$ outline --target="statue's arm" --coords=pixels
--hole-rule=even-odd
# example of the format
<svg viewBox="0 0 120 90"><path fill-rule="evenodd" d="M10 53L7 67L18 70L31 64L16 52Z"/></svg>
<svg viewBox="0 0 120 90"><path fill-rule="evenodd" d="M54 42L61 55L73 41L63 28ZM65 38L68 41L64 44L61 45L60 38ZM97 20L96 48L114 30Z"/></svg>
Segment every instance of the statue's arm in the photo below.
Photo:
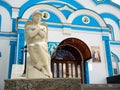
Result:
<svg viewBox="0 0 120 90"><path fill-rule="evenodd" d="M39 30L39 35L43 38L45 38L47 33L47 27L45 26L43 26L43 28Z"/></svg>
<svg viewBox="0 0 120 90"><path fill-rule="evenodd" d="M26 27L26 32L29 38L30 36L31 38L37 35L39 31L37 29L33 28L29 25L27 26Z"/></svg>

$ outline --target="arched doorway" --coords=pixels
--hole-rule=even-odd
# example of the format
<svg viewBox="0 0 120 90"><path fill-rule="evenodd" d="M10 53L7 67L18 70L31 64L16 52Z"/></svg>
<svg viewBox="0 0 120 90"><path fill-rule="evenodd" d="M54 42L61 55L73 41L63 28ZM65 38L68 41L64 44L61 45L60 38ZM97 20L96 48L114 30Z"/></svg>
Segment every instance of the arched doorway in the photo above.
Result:
<svg viewBox="0 0 120 90"><path fill-rule="evenodd" d="M64 40L63 40L58 46L55 52L53 53L52 58L51 64L53 76L55 78L79 78L81 79L81 83L85 83L84 82L85 69L84 62L91 58L91 53L88 47L84 42L79 39L75 38L68 38Z"/></svg>

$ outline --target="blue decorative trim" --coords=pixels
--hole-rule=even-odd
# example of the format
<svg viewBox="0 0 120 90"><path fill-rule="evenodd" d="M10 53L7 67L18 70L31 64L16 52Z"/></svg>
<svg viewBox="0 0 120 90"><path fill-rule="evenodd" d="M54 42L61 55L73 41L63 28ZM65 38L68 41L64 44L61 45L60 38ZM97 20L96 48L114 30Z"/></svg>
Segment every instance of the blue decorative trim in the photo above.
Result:
<svg viewBox="0 0 120 90"><path fill-rule="evenodd" d="M2 16L0 14L0 32L1 32L2 20Z"/></svg>
<svg viewBox="0 0 120 90"><path fill-rule="evenodd" d="M54 3L54 7L56 3L59 4L57 3L65 5L66 3L67 5L70 4L76 8L77 9L83 8L84 7L75 1L73 0L68 0L56 1L52 1L48 2L50 1L40 0L29 0L29 1L22 5L22 7L20 9L19 17L23 17L22 16L24 13L28 8L33 6L39 3L44 4L42 3L47 4L49 4L53 6Z"/></svg>
<svg viewBox="0 0 120 90"><path fill-rule="evenodd" d="M110 44L111 45L115 45L120 46L120 42L115 41L111 41Z"/></svg>
<svg viewBox="0 0 120 90"><path fill-rule="evenodd" d="M118 72L120 75L120 69L118 65L118 62L120 62L120 59L119 58L115 53L111 52L112 56L115 57L117 64Z"/></svg>
<svg viewBox="0 0 120 90"><path fill-rule="evenodd" d="M109 32L109 30L107 29L102 29L102 30L98 27L89 28L86 26L87 27L83 27L77 26L79 27L72 25L74 26L70 25L63 25L65 26L59 25L54 25L48 24L48 27L54 28L58 28L62 29L65 28L69 28L73 30L85 31L94 32L101 32L99 33L104 32Z"/></svg>
<svg viewBox="0 0 120 90"><path fill-rule="evenodd" d="M87 26L93 26L100 27L100 25L94 18L94 17L89 16L85 14L80 16L79 16L74 19L72 23L73 24L77 24ZM90 20L91 21L87 24L83 23L82 19L84 16L88 17Z"/></svg>
<svg viewBox="0 0 120 90"><path fill-rule="evenodd" d="M119 19L115 16L109 13L101 13L100 16L104 18L108 18L113 20L118 26L120 29L118 21ZM109 24L109 23L108 22L108 24Z"/></svg>
<svg viewBox="0 0 120 90"><path fill-rule="evenodd" d="M110 45L109 40L109 36L103 36L102 39L104 40L105 48L106 55L107 61L108 70L108 74L109 76L113 76L112 63L111 56Z"/></svg>
<svg viewBox="0 0 120 90"><path fill-rule="evenodd" d="M107 41L109 41L109 36L104 36L103 35L102 40Z"/></svg>
<svg viewBox="0 0 120 90"><path fill-rule="evenodd" d="M24 21L19 21L18 24L23 24L24 26L26 22Z"/></svg>
<svg viewBox="0 0 120 90"><path fill-rule="evenodd" d="M12 32L15 32L16 31L16 27L17 21L14 17L12 20Z"/></svg>
<svg viewBox="0 0 120 90"><path fill-rule="evenodd" d="M48 28L59 28L59 29L68 28L73 30L79 30L79 31L88 31L88 32L99 32L100 34L101 32L105 32L105 33L107 32L107 33L109 33L109 28L101 28L101 27L95 27L95 26L83 26L83 25L77 25L77 24L76 25L75 24L70 24L70 25L64 25L60 23L54 23L52 24L52 23L46 22L46 24L47 24ZM20 24L18 25L18 30L20 28L24 29L24 26L26 22L25 21L20 21L17 23ZM20 25L20 26L19 25Z"/></svg>
<svg viewBox="0 0 120 90"><path fill-rule="evenodd" d="M17 58L16 64L23 64L23 59L24 55L23 54L22 49L24 46L25 39L24 34L24 30L22 29L18 29L18 33L17 42L17 55L16 60Z"/></svg>
<svg viewBox="0 0 120 90"><path fill-rule="evenodd" d="M48 27L54 28L58 28L62 29L64 27L62 25L58 25L48 24L47 23Z"/></svg>
<svg viewBox="0 0 120 90"><path fill-rule="evenodd" d="M44 3L52 5L57 6L61 4L61 8L63 5L68 5L71 9L75 9L76 8L77 9L84 8L84 6L77 2L73 0L68 0L70 1L66 0L56 1L47 1L43 0L45 1L41 1L41 3ZM76 7L74 8L70 7L72 6ZM69 6L70 3L71 6Z"/></svg>
<svg viewBox="0 0 120 90"><path fill-rule="evenodd" d="M73 29L83 31L96 32L108 32L108 30L102 30L94 28L88 28L76 27L72 26L71 29L75 30Z"/></svg>
<svg viewBox="0 0 120 90"><path fill-rule="evenodd" d="M57 23L61 23L61 21L58 16L55 15L54 12L49 11L45 10L40 10L40 12L48 12L50 16L49 19L42 19L42 22L52 22Z"/></svg>
<svg viewBox="0 0 120 90"><path fill-rule="evenodd" d="M89 73L89 69L88 62L85 62L85 79L86 77L85 81L86 79L85 84L90 84Z"/></svg>
<svg viewBox="0 0 120 90"><path fill-rule="evenodd" d="M69 15L73 12L71 12L67 10L61 10L61 11L68 20Z"/></svg>
<svg viewBox="0 0 120 90"><path fill-rule="evenodd" d="M119 58L115 53L111 52L112 55L116 58L117 62L120 62L120 59Z"/></svg>
<svg viewBox="0 0 120 90"><path fill-rule="evenodd" d="M25 11L29 8L35 5L39 2L41 1L39 0L29 0L29 1L23 4L20 9L19 14L20 19L21 18ZM44 0L40 0L42 1Z"/></svg>
<svg viewBox="0 0 120 90"><path fill-rule="evenodd" d="M2 0L0 0L0 6L2 6L7 9L11 17L12 17L12 10L11 6Z"/></svg>
<svg viewBox="0 0 120 90"><path fill-rule="evenodd" d="M10 33L12 34L4 33L0 33L0 37L17 37L17 34L14 34Z"/></svg>
<svg viewBox="0 0 120 90"><path fill-rule="evenodd" d="M107 3L106 2L106 0L93 0L94 3L98 5L99 4Z"/></svg>
<svg viewBox="0 0 120 90"><path fill-rule="evenodd" d="M12 69L12 65L15 63L16 59L16 43L17 45L16 41L10 41L10 55L9 66L8 75L8 79L12 78L11 77Z"/></svg>
<svg viewBox="0 0 120 90"><path fill-rule="evenodd" d="M110 30L111 36L111 40L115 40L114 31L113 27L109 24L107 24L107 27L110 28L111 32Z"/></svg>

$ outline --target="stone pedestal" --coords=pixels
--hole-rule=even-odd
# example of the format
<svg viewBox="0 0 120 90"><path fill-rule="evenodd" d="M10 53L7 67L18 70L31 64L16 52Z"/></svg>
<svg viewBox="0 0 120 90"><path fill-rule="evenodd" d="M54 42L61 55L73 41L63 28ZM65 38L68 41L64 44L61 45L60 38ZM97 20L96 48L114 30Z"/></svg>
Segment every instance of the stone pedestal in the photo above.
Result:
<svg viewBox="0 0 120 90"><path fill-rule="evenodd" d="M81 90L81 82L80 84L81 80L79 79L57 79L53 78L55 79L17 79L5 80L5 88L3 89L8 90Z"/></svg>
<svg viewBox="0 0 120 90"><path fill-rule="evenodd" d="M81 84L80 81L82 80L78 79L61 79L57 78L59 79L55 78L57 79L53 78L55 79L19 79L5 80L5 88L3 89L8 90L120 90L120 84Z"/></svg>

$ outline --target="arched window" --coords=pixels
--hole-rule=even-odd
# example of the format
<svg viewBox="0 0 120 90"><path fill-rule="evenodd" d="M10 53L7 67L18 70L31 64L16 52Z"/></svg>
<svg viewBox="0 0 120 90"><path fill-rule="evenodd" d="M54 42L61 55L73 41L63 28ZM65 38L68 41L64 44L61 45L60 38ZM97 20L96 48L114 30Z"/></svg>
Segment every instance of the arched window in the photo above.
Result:
<svg viewBox="0 0 120 90"><path fill-rule="evenodd" d="M2 21L2 16L0 14L0 31L1 33L1 29Z"/></svg>
<svg viewBox="0 0 120 90"><path fill-rule="evenodd" d="M113 75L117 75L120 74L120 69L118 63L119 65L119 59L113 52L112 55L112 65L113 71Z"/></svg>

